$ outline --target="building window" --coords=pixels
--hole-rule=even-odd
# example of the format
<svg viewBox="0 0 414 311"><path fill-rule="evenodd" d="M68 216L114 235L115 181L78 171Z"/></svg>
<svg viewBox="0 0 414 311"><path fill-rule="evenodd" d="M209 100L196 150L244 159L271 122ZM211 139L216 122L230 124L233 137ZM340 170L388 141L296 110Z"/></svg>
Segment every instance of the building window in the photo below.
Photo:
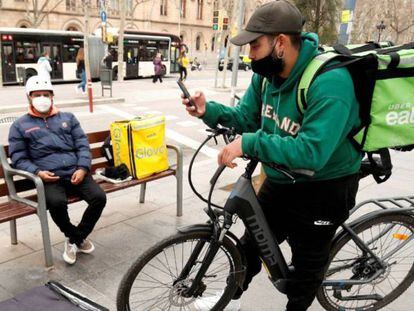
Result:
<svg viewBox="0 0 414 311"><path fill-rule="evenodd" d="M109 8L112 14L119 15L119 0L110 0L109 3Z"/></svg>
<svg viewBox="0 0 414 311"><path fill-rule="evenodd" d="M184 18L186 17L186 0L180 0L181 9L180 14L181 12L181 17Z"/></svg>
<svg viewBox="0 0 414 311"><path fill-rule="evenodd" d="M197 0L197 19L201 20L203 17L203 0Z"/></svg>
<svg viewBox="0 0 414 311"><path fill-rule="evenodd" d="M79 31L78 27L74 26L69 26L69 28L68 26L66 30L69 31Z"/></svg>
<svg viewBox="0 0 414 311"><path fill-rule="evenodd" d="M213 36L211 42L211 51L214 52L215 46L215 36Z"/></svg>
<svg viewBox="0 0 414 311"><path fill-rule="evenodd" d="M160 0L160 15L163 16L167 16L167 0Z"/></svg>
<svg viewBox="0 0 414 311"><path fill-rule="evenodd" d="M219 10L219 1L218 0L214 0L213 7L214 12L215 10Z"/></svg>
<svg viewBox="0 0 414 311"><path fill-rule="evenodd" d="M200 49L201 42L201 38L199 34L196 38L196 50L199 51Z"/></svg>
<svg viewBox="0 0 414 311"><path fill-rule="evenodd" d="M76 0L66 0L66 10L69 11L76 11Z"/></svg>

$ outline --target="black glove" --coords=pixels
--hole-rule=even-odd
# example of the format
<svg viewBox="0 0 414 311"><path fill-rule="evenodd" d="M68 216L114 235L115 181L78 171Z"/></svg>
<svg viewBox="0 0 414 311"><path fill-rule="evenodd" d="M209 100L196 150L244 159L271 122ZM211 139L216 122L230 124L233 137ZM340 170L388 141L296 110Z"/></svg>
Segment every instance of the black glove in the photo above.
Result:
<svg viewBox="0 0 414 311"><path fill-rule="evenodd" d="M130 175L129 169L128 168L125 164L121 164L121 165L114 167L106 167L102 174L107 177L112 179L119 180L123 180L129 177Z"/></svg>

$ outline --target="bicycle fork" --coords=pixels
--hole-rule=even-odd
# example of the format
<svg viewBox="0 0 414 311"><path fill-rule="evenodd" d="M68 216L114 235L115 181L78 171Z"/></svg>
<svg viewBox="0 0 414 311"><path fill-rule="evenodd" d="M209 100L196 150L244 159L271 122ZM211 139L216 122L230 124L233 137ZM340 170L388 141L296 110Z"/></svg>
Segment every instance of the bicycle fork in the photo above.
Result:
<svg viewBox="0 0 414 311"><path fill-rule="evenodd" d="M191 283L190 287L182 292L182 295L187 298L200 296L206 288L202 281L203 277L205 277L207 271L221 246L222 242L227 231L226 229L220 228L215 223L213 237L209 244L208 248L205 253L204 258L198 259L207 241L198 241L187 262L180 274L176 282L187 278L189 275L193 267L202 260L201 265L194 279ZM217 238L218 234L221 237Z"/></svg>

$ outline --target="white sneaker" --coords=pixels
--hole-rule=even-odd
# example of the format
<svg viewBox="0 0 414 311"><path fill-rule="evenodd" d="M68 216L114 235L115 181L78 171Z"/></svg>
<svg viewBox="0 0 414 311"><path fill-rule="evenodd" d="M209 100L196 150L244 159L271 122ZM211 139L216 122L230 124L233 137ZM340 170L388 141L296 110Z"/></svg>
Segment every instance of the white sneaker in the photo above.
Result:
<svg viewBox="0 0 414 311"><path fill-rule="evenodd" d="M76 262L76 256L78 249L76 244L72 244L68 242L70 241L66 241L65 244L65 246L63 254L63 258L65 262L72 265L73 264Z"/></svg>
<svg viewBox="0 0 414 311"><path fill-rule="evenodd" d="M207 297L203 297L199 298L195 301L194 306L198 311L208 311L212 309L220 299L222 296L223 292L219 292L214 296ZM225 307L224 311L239 311L241 307L241 304L240 299L236 299L238 300L231 300L227 306Z"/></svg>
<svg viewBox="0 0 414 311"><path fill-rule="evenodd" d="M86 239L82 242L83 243L78 246L77 247L78 252L79 252L83 253L88 254L92 253L95 249L94 245L91 240Z"/></svg>

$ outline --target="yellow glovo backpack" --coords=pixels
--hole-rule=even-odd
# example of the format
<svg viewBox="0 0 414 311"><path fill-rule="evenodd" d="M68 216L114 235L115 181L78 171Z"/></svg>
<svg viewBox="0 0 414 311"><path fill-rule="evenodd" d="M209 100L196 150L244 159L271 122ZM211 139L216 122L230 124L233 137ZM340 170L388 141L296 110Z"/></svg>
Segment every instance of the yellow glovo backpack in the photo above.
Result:
<svg viewBox="0 0 414 311"><path fill-rule="evenodd" d="M139 116L133 120L125 121L116 121L110 124L110 129L114 161L114 165L117 166L123 163L128 167L132 176L139 179L147 177L151 175L165 170L169 167L167 150L165 140L165 116L149 116Z"/></svg>

